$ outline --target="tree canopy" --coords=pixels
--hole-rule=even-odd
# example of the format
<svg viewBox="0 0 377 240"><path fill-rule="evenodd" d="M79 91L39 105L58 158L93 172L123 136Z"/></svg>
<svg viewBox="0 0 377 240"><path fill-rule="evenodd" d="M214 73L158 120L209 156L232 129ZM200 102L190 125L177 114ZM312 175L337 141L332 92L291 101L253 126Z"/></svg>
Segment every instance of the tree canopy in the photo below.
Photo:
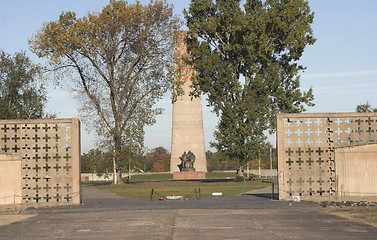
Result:
<svg viewBox="0 0 377 240"><path fill-rule="evenodd" d="M314 16L306 0L248 0L244 1L236 0L192 0L189 9L185 12L185 16L189 30L187 43L190 57L187 61L196 69L197 73L193 81L193 95L197 96L202 93L206 94L209 105L213 107L215 113L220 117L217 129L214 134L215 140L212 145L232 158L239 159L242 165L246 160L256 159L266 141L266 129L274 133L276 126L276 114L283 112L304 112L304 105L312 106L313 95L311 89L306 92L300 89L300 78L299 73L306 68L297 63L302 55L306 46L315 43L311 27Z"/></svg>
<svg viewBox="0 0 377 240"><path fill-rule="evenodd" d="M16 53L12 56L0 50L0 119L32 119L45 117L44 109L47 100L45 87L41 77L41 67L35 64L26 56L24 52L20 52Z"/></svg>
<svg viewBox="0 0 377 240"><path fill-rule="evenodd" d="M123 1L112 1L98 13L91 13L81 18L77 18L74 12L62 13L58 20L47 23L30 41L31 49L40 57L47 57L55 73L61 73L59 81L68 86L77 94L81 104L81 112L85 120L93 126L99 135L110 141L110 145L114 152L114 167L120 178L122 173L121 154L125 148L132 149L136 145L142 146L144 139L144 126L154 124L156 114L160 114L162 110L154 108L154 104L172 87L173 61L173 42L174 32L180 27L178 18L174 17L172 7L164 0L153 0L146 7L138 1L133 5ZM114 179L115 184L119 181Z"/></svg>
<svg viewBox="0 0 377 240"><path fill-rule="evenodd" d="M373 108L369 103L368 101L364 104L357 105L356 110L356 112L377 112L377 108Z"/></svg>
<svg viewBox="0 0 377 240"><path fill-rule="evenodd" d="M170 158L171 156L169 152L166 148L162 147L158 147L153 149L149 152L149 153L147 157L149 158L152 164L150 171L155 172L168 172L170 167Z"/></svg>
<svg viewBox="0 0 377 240"><path fill-rule="evenodd" d="M101 151L98 149L92 149L88 151L88 152L81 155L80 164L81 169L81 173L95 173L100 176L104 174L112 173L111 152L105 153Z"/></svg>

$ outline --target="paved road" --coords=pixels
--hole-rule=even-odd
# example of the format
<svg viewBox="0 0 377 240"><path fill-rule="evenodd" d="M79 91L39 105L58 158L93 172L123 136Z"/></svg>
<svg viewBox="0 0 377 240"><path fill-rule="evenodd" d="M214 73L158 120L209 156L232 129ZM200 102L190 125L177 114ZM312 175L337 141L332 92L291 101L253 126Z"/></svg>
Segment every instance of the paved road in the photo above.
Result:
<svg viewBox="0 0 377 240"><path fill-rule="evenodd" d="M377 228L322 213L318 204L308 203L293 203L269 200L265 194L247 195L228 197L212 197L199 200L176 201L142 200L128 200L91 187L83 187L83 205L44 209L29 209L24 213L37 213L36 217L6 226L0 227L0 240L73 239L164 239L168 240L201 239L211 240L216 239L338 239L377 239Z"/></svg>

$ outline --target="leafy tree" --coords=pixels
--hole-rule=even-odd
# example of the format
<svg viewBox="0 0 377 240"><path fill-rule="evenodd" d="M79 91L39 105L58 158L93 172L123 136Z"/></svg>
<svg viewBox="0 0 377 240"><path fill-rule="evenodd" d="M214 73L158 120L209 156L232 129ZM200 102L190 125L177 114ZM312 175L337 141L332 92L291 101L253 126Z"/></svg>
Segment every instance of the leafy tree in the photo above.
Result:
<svg viewBox="0 0 377 240"><path fill-rule="evenodd" d="M58 20L47 23L30 41L31 49L40 57L48 58L55 74L61 73L59 80L70 86L80 99L82 116L96 129L99 136L109 142L114 154L114 184L119 182L123 168L121 152L125 149L131 149L136 145L142 148L144 137L144 126L155 124L155 116L163 111L152 106L159 100L172 85L173 53L173 41L174 33L179 27L179 21L173 14L172 6L164 0L153 0L145 7L138 1L134 4L129 4L123 1L112 1L98 13L91 13L81 18L76 18L75 13L71 12L62 13Z"/></svg>
<svg viewBox="0 0 377 240"><path fill-rule="evenodd" d="M276 169L277 167L277 149L273 147L270 143L267 143L266 148L265 152L264 150L263 152L260 157L261 157L261 164L263 167L263 169L270 169L271 165L270 159L271 161L272 160L272 168ZM270 155L270 147L271 149L271 156ZM271 160L270 158L270 157L273 158Z"/></svg>
<svg viewBox="0 0 377 240"><path fill-rule="evenodd" d="M311 25L314 16L305 0L248 0L244 1L236 0L192 0L189 9L185 14L189 30L187 42L190 56L187 60L197 71L196 77L193 81L193 96L197 96L202 93L206 94L209 105L213 107L214 111L220 118L214 136L216 141L211 144L232 159L238 159L242 166L247 160L256 159L266 141L265 130L275 131L276 113L295 112L304 112L304 105L312 106L313 95L311 89L306 92L301 91L299 73L305 68L297 63L303 53L306 46L315 42L312 32ZM246 3L241 7L241 1Z"/></svg>
<svg viewBox="0 0 377 240"><path fill-rule="evenodd" d="M41 78L41 68L37 65L32 63L30 59L26 56L24 52L19 52L12 56L0 50L0 119L32 119L45 117L44 108L47 100L45 87Z"/></svg>
<svg viewBox="0 0 377 240"><path fill-rule="evenodd" d="M212 152L209 150L207 150L206 153L207 168L209 172L212 172L218 170L226 170L221 166L221 162L223 159L223 157L220 152Z"/></svg>
<svg viewBox="0 0 377 240"><path fill-rule="evenodd" d="M369 103L368 101L364 104L357 105L356 110L356 112L377 112L377 108L372 108L372 107Z"/></svg>
<svg viewBox="0 0 377 240"><path fill-rule="evenodd" d="M81 156L81 172L84 173L95 173L100 176L101 175L112 171L111 155L103 152L98 149L91 149L91 150Z"/></svg>
<svg viewBox="0 0 377 240"><path fill-rule="evenodd" d="M209 172L220 170L220 171L229 170L233 170L235 171L238 167L239 169L239 162L238 162L233 159L229 159L229 157L225 156L222 152L218 151L214 152L208 151L206 153L207 164L207 168Z"/></svg>
<svg viewBox="0 0 377 240"><path fill-rule="evenodd" d="M124 169L127 169L128 174L130 174L133 172L144 172L148 166L147 160L144 149L140 148L130 148L126 146L121 153L120 159L123 163ZM130 180L130 178L127 179Z"/></svg>

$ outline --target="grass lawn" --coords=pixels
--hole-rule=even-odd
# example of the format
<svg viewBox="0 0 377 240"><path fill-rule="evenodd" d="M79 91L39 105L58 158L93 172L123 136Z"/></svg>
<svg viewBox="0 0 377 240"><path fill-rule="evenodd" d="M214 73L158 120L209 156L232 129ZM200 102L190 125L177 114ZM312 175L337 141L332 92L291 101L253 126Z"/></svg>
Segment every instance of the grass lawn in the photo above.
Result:
<svg viewBox="0 0 377 240"><path fill-rule="evenodd" d="M132 180L137 181L144 181L163 180L171 180L173 179L173 175L170 173L152 173L150 174L144 174L132 175ZM213 172L209 173L206 173L206 179L234 179L236 175L236 172Z"/></svg>
<svg viewBox="0 0 377 240"><path fill-rule="evenodd" d="M128 198L151 198L152 188L154 192L153 199L163 198L167 196L181 196L189 198L193 198L198 197L200 191L200 197L212 196L212 193L217 192L221 192L223 196L235 195L248 192L257 189L271 186L271 184L260 182L262 181L240 182L229 181L227 182L212 182L190 181L172 181L150 182L147 181L143 182L131 182L130 184L114 185L100 185L96 188L109 191L121 196ZM133 176L133 181L136 181Z"/></svg>

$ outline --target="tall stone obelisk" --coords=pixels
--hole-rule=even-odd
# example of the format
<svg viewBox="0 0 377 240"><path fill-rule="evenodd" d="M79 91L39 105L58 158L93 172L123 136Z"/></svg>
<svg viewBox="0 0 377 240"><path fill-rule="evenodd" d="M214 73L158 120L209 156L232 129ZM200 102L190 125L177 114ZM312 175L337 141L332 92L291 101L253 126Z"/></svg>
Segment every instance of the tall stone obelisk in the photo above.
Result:
<svg viewBox="0 0 377 240"><path fill-rule="evenodd" d="M184 31L176 33L175 40L175 64L176 77L175 81L183 81L183 87L184 94L178 97L176 102L173 105L172 127L171 158L170 172L178 172L180 171L178 166L181 162L180 158L184 152L190 151L196 156L194 167L197 172L207 172L207 168L205 150L203 124L201 98L192 98L188 95L191 90L190 86L192 83L191 78L195 72L192 67L186 65L182 58L183 57L187 56L187 49L185 39L188 34Z"/></svg>

